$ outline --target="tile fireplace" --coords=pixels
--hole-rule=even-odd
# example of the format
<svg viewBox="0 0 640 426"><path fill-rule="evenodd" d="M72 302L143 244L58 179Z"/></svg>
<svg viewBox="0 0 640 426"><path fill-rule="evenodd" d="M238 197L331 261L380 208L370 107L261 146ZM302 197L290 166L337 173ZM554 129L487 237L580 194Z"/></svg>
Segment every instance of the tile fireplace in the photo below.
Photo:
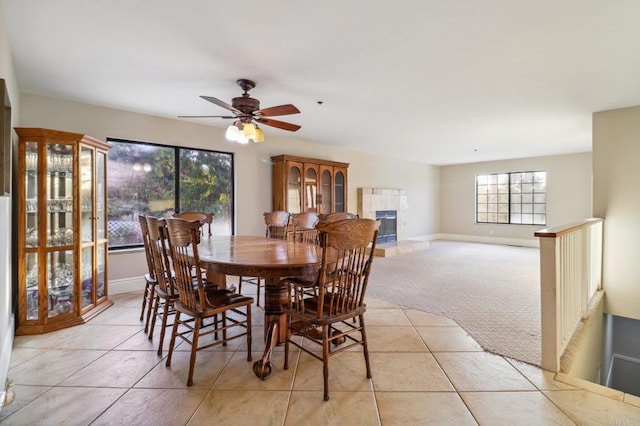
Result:
<svg viewBox="0 0 640 426"><path fill-rule="evenodd" d="M392 241L402 241L407 239L407 222L408 204L406 191L401 189L379 188L365 188L357 188L358 202L358 214L360 218L379 219L376 214L378 212L393 212L395 215L395 239ZM381 222L381 230L383 225Z"/></svg>

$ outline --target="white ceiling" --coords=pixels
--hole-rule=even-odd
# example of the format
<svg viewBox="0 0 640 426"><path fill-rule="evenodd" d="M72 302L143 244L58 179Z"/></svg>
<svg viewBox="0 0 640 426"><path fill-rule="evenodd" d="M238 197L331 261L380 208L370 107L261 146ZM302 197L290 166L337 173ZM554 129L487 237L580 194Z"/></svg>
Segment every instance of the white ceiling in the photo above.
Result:
<svg viewBox="0 0 640 426"><path fill-rule="evenodd" d="M252 78L258 85L250 92L264 107L293 103L302 113L275 118L303 126L296 134L266 126L265 136L278 135L386 154L391 157L438 165L591 151L591 114L596 111L640 105L640 1L636 0L358 0L254 0L232 1L196 0L1 0L20 91L173 118L179 115L226 115L227 111L198 97L206 94L229 102L242 91L234 82L239 78ZM224 127L230 122L211 118L196 122Z"/></svg>

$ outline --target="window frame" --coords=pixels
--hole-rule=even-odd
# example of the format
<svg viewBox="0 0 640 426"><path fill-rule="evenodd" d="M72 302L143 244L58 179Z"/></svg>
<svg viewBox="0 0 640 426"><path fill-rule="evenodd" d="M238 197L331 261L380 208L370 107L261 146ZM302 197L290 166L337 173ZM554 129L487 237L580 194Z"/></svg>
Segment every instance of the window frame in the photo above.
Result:
<svg viewBox="0 0 640 426"><path fill-rule="evenodd" d="M162 148L169 148L174 150L174 168L175 172L174 191L174 204L176 213L181 211L180 200L180 150L200 151L211 153L229 155L231 164L230 173L231 178L230 183L230 219L231 235L235 235L235 153L218 150L205 149L188 146L181 146L164 144L160 143L119 138L107 137L107 143L123 143L152 146ZM131 244L114 247L108 246L108 251L118 251L141 248L145 245L141 242L138 244ZM109 180L109 174L107 174L107 183Z"/></svg>
<svg viewBox="0 0 640 426"><path fill-rule="evenodd" d="M475 177L475 216L474 220L476 224L542 226L546 226L547 220L547 170L529 170L525 171L489 173L478 173ZM536 175L544 173L544 191L536 191L536 184L541 182L536 180ZM531 182L515 181L514 176L531 174ZM526 185L531 185L531 190L526 192L514 192L514 185L519 185L520 189ZM531 214L531 223L522 223L522 214ZM535 219L537 215L544 215L544 223L538 223ZM531 202L522 201L523 195L531 196ZM520 222L513 221L513 214L520 215ZM522 206L531 207L531 212L523 212ZM516 213L512 210L516 205L520 206L520 211ZM500 221L500 216L506 214L507 221ZM543 212L536 212L536 206L542 206ZM538 199L542 196L544 202L536 201L536 195ZM480 219L481 214L487 215L485 220ZM486 186L487 191L481 191L481 186ZM500 191L501 186L506 187L507 191ZM495 206L495 211L490 211L490 206ZM495 186L495 191L489 191L490 187ZM490 197L495 197L495 201L489 202ZM499 209L506 204L506 211ZM495 213L495 221L489 218ZM482 196L486 196L486 201L481 201ZM487 207L482 212L480 206ZM520 201L513 201L520 196ZM487 183L480 183L484 179Z"/></svg>

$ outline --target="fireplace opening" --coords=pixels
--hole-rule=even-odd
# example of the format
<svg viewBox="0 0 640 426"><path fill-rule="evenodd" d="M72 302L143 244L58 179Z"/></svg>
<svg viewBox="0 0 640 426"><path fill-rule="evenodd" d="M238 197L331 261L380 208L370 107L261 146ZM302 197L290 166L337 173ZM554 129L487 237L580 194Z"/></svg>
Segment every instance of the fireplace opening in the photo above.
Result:
<svg viewBox="0 0 640 426"><path fill-rule="evenodd" d="M376 211L376 220L380 220L380 225L378 233L378 237L375 243L382 243L393 242L397 241L397 211L393 210L388 210L386 211Z"/></svg>

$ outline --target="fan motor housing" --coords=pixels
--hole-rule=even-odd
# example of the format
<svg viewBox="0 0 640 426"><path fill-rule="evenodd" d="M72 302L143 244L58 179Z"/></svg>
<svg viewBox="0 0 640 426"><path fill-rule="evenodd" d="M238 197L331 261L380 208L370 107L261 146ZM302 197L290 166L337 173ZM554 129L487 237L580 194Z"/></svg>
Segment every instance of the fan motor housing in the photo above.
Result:
<svg viewBox="0 0 640 426"><path fill-rule="evenodd" d="M249 97L241 96L243 97L237 97L232 99L232 106L246 114L250 114L260 109L260 102L256 99Z"/></svg>

